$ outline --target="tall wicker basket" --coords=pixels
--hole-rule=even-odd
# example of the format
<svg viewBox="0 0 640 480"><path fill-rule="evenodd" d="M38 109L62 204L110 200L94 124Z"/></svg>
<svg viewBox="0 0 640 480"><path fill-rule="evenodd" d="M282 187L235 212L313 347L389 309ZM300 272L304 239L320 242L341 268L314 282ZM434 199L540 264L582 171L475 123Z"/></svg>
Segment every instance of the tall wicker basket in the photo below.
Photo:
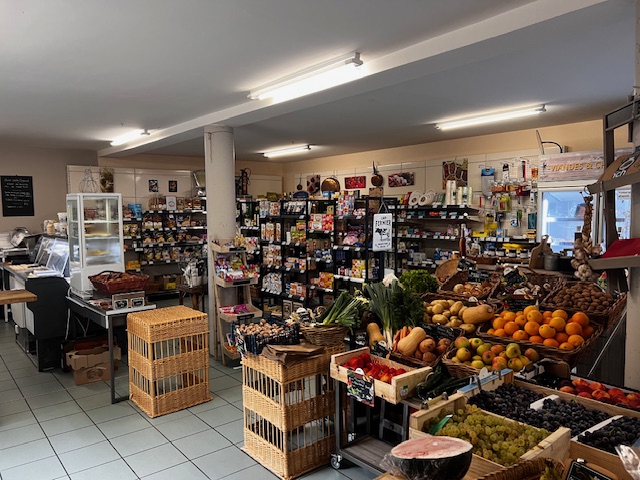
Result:
<svg viewBox="0 0 640 480"><path fill-rule="evenodd" d="M127 323L129 359L130 399L151 418L174 412L210 400L209 379L209 327L207 314L183 306L177 306L128 314Z"/></svg>

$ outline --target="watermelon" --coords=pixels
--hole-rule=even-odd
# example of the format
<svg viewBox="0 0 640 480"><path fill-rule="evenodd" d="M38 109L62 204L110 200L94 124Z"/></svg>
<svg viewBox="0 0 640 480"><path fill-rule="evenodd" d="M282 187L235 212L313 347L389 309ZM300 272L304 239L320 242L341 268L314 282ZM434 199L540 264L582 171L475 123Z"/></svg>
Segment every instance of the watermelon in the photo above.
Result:
<svg viewBox="0 0 640 480"><path fill-rule="evenodd" d="M469 469L472 458L472 445L466 441L456 438L444 436L428 436L404 441L392 449L388 458L393 467L400 473L410 480L461 480Z"/></svg>

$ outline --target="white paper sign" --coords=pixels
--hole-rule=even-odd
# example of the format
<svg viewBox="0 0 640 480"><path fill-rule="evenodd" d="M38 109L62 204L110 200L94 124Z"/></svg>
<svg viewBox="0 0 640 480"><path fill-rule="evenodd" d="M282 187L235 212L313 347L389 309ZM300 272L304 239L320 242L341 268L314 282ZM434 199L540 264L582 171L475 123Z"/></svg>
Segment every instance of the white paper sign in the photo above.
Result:
<svg viewBox="0 0 640 480"><path fill-rule="evenodd" d="M392 251L392 214L387 213L385 214L375 214L373 218L373 234L372 251Z"/></svg>

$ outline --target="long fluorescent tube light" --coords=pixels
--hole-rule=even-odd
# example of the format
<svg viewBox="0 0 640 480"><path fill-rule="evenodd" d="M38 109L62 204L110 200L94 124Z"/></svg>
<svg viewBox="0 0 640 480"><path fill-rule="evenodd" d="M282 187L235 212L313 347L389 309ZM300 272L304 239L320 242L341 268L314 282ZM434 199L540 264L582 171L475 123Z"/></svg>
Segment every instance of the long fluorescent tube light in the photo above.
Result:
<svg viewBox="0 0 640 480"><path fill-rule="evenodd" d="M256 100L272 99L276 103L296 98L340 85L354 80L364 75L360 53L355 53L332 60L297 73L253 90L248 94L249 98Z"/></svg>
<svg viewBox="0 0 640 480"><path fill-rule="evenodd" d="M303 145L301 146L297 146L286 148L268 151L262 152L264 157L270 158L292 154L309 151L311 150L311 145Z"/></svg>
<svg viewBox="0 0 640 480"><path fill-rule="evenodd" d="M110 146L117 146L125 144L129 142L140 138L141 136L150 135L147 129L142 130L135 130L117 137L111 141Z"/></svg>
<svg viewBox="0 0 640 480"><path fill-rule="evenodd" d="M442 130L447 130L471 126L502 121L528 116L536 115L546 111L545 105L535 107L498 113L479 116L453 121L436 124L436 128Z"/></svg>

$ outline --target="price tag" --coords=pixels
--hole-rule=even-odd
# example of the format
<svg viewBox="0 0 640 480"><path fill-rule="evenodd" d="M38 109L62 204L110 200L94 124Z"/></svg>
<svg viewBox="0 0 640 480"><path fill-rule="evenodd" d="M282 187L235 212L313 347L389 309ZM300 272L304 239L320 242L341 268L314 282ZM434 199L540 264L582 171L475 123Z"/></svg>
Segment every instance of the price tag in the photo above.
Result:
<svg viewBox="0 0 640 480"><path fill-rule="evenodd" d="M593 467L583 462L573 460L571 464L567 475L566 480L594 479L597 480L610 480L613 478L602 472L611 473L603 469L601 470Z"/></svg>
<svg viewBox="0 0 640 480"><path fill-rule="evenodd" d="M476 268L476 262L474 262L466 258L461 258L463 259L460 259L457 267L458 271L471 270L475 270Z"/></svg>
<svg viewBox="0 0 640 480"><path fill-rule="evenodd" d="M490 279L491 272L487 270L469 270L468 275L468 283L475 283L480 284Z"/></svg>
<svg viewBox="0 0 640 480"><path fill-rule="evenodd" d="M347 370L347 396L354 398L357 401L369 406L373 407L375 394L373 379L369 379L364 375L352 370Z"/></svg>

